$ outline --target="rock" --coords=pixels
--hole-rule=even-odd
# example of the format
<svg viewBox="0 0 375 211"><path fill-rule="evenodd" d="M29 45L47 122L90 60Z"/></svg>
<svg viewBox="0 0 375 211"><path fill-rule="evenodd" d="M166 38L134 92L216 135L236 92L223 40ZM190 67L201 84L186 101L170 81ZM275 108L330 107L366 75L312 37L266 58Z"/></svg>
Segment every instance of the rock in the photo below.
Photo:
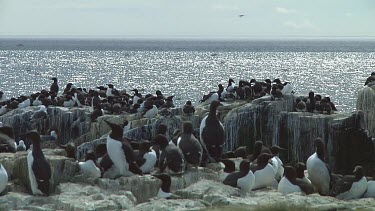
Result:
<svg viewBox="0 0 375 211"><path fill-rule="evenodd" d="M13 210L17 209L28 210L68 210L66 211L75 210L73 211L82 210L115 210L128 209L132 207L136 204L136 200L130 192L126 191L111 192L95 186L70 183L63 183L58 186L57 190L60 194L47 197L32 196L28 194L22 193L9 192L7 195L0 197L0 210Z"/></svg>
<svg viewBox="0 0 375 211"><path fill-rule="evenodd" d="M293 111L293 103L295 99L293 95L284 96L284 100L278 100L272 101L270 96L267 96L253 100L252 102L236 108L233 108L226 116L223 123L226 135L226 139L225 150L231 150L235 149L239 146L247 146L252 153L254 143L259 140L268 145L271 145L275 136L277 136L277 131L276 129L278 125L279 115L280 111L286 111L290 112Z"/></svg>
<svg viewBox="0 0 375 211"><path fill-rule="evenodd" d="M375 86L370 87L366 86L364 86L358 93L357 101L356 105L356 109L364 112L365 124L365 129L369 130L369 135L373 137L375 137Z"/></svg>
<svg viewBox="0 0 375 211"><path fill-rule="evenodd" d="M55 149L43 149L43 152L47 159L51 167L52 173L50 189L53 194L56 186L61 182L65 182L70 180L73 176L77 174L79 170L78 165L74 160L61 155L65 153L65 150ZM17 179L19 182L21 184L29 190L30 190L30 184L28 176L27 157L27 152L19 152L15 153L0 153L0 161L6 169L11 180Z"/></svg>
<svg viewBox="0 0 375 211"><path fill-rule="evenodd" d="M203 179L191 185L184 189L178 190L177 189L176 194L186 199L202 199L207 202L211 204L216 205L221 201L225 201L226 198L234 196L240 196L240 189L225 185L223 183L214 181L208 180Z"/></svg>
<svg viewBox="0 0 375 211"><path fill-rule="evenodd" d="M374 148L372 143L366 135L365 131L360 126L363 121L363 116L361 112L343 113L337 113L329 115L323 114L313 114L305 112L281 112L279 116L279 121L275 138L273 143L277 143L282 147L288 149L287 153L282 154L282 159L286 162L305 162L311 154L315 152L313 140L317 137L321 137L325 143L326 151L326 161L334 172L347 174L352 172L355 166L361 164L374 161Z"/></svg>
<svg viewBox="0 0 375 211"><path fill-rule="evenodd" d="M111 129L108 125L104 120L117 124L123 125L123 124L127 118L127 116L123 115L106 115L98 117L98 118L96 122L91 123L91 128L90 132L91 134L91 138L96 139L97 139L108 133Z"/></svg>
<svg viewBox="0 0 375 211"><path fill-rule="evenodd" d="M109 134L107 134L102 137L98 139L93 140L89 142L84 143L78 146L76 152L76 156L77 160L82 160L85 156L88 150L94 150L95 152L96 147L100 144L106 144L107 136Z"/></svg>
<svg viewBox="0 0 375 211"><path fill-rule="evenodd" d="M91 185L96 185L103 189L110 190L114 191L121 190L131 191L136 198L139 203L145 202L151 198L156 196L161 185L161 181L155 177L148 175L141 176L135 175L128 177L121 177L117 179L113 180L109 179L101 178L94 180L80 175L74 177L71 181L76 183L77 182L87 183ZM171 191L174 192L177 190L182 189L202 179L208 179L218 181L219 179L218 173L210 169L206 168L199 168L199 172L194 169L188 171L181 176L172 176Z"/></svg>
<svg viewBox="0 0 375 211"><path fill-rule="evenodd" d="M42 197L34 196L27 194L23 193L9 192L9 193L5 195L0 197L0 210L46 210L44 211L51 210L55 210L54 207L54 201L53 199L52 201L50 197Z"/></svg>
<svg viewBox="0 0 375 211"><path fill-rule="evenodd" d="M14 128L15 136L16 138L28 131L34 129L40 132L41 135L49 134L49 131L53 130L57 130L58 139L62 144L66 144L72 139L77 138L82 135L90 132L90 118L89 107L79 108L70 108L72 109L61 107L48 107L47 112L47 119L43 119L43 121L39 121L35 122L29 121L34 113L39 110L40 106L31 106L21 109L16 109L8 112L0 117L0 121L5 125L9 125Z"/></svg>
<svg viewBox="0 0 375 211"><path fill-rule="evenodd" d="M52 197L55 201L56 209L65 210L115 210L128 209L132 207L136 204L136 200L134 196L129 192L120 190L115 192L108 191L99 187L85 184L66 183L62 183L58 188L61 194Z"/></svg>
<svg viewBox="0 0 375 211"><path fill-rule="evenodd" d="M130 209L130 211L169 211L182 210L180 211L187 210L199 210L207 208L207 204L200 200L179 199L177 200L156 199L149 202L140 204Z"/></svg>
<svg viewBox="0 0 375 211"><path fill-rule="evenodd" d="M344 201L331 197L322 196L315 194L304 196L298 193L294 193L286 195L283 195L275 190L268 188L250 192L246 194L242 193L239 189L224 185L224 184L217 182L202 180L182 190L175 192L183 198L192 200L195 199L200 199L213 206L218 210L233 210L233 208L240 208L248 210L256 209L267 210L315 210L348 209L363 208L374 207L375 202L367 199Z"/></svg>

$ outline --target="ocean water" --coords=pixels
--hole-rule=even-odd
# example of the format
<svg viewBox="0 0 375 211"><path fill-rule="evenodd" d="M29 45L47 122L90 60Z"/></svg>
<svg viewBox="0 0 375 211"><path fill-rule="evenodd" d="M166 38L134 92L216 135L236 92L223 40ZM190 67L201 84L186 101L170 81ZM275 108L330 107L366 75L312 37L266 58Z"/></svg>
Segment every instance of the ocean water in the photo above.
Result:
<svg viewBox="0 0 375 211"><path fill-rule="evenodd" d="M305 94L312 90L323 96L330 96L332 100L340 111L346 112L355 110L356 98L366 79L375 68L375 38L340 38L334 39L318 38L260 39L262 38L228 40L222 39L209 40L199 39L106 39L72 38L68 39L56 38L36 38L32 39L18 38L0 38L0 89L9 97L27 94L49 88L51 82L50 78L56 76L59 80L60 90L70 81L78 87L94 88L111 82L118 89L125 89L129 92L135 88L140 89L142 94L153 93L158 89L162 91L164 95L175 95L175 104L180 105L184 104L186 100L192 100L196 105L203 95L211 91L215 91L219 83L225 85L230 77L237 81L255 79L259 80L279 78L283 81L288 81L292 83L296 93Z"/></svg>

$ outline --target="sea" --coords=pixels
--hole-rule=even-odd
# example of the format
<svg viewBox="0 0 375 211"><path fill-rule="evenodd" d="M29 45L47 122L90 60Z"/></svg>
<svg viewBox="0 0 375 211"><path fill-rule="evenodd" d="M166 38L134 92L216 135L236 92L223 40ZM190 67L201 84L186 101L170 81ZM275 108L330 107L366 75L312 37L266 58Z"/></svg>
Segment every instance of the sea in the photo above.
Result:
<svg viewBox="0 0 375 211"><path fill-rule="evenodd" d="M259 37L253 38L153 38L51 37L0 37L0 89L9 97L16 97L20 95L26 95L45 89L49 89L51 82L50 77L58 77L61 91L68 82L88 89L111 83L118 89L125 89L128 93L133 89L137 88L142 94L153 93L160 89L165 96L174 95L174 101L177 106L183 105L186 101L191 100L196 106L204 94L217 90L220 83L226 86L230 77L236 81L254 79L261 81L268 78L272 80L276 78L289 82L293 85L295 93L307 95L310 90L323 96L329 96L340 112L350 112L355 110L358 91L363 88L365 80L375 69L375 37L341 37L263 38Z"/></svg>

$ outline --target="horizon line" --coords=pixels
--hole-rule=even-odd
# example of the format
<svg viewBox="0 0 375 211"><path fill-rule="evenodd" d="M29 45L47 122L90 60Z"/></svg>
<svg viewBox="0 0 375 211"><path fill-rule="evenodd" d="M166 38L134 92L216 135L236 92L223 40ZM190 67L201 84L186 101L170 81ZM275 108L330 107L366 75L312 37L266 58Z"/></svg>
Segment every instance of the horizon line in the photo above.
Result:
<svg viewBox="0 0 375 211"><path fill-rule="evenodd" d="M375 36L213 36L191 35L172 35L174 36L166 35L1 35L0 33L0 38L58 38L83 38L94 39L92 38L105 39L111 38L114 39L258 39L262 39L293 38L324 38L328 39L341 38L375 38Z"/></svg>

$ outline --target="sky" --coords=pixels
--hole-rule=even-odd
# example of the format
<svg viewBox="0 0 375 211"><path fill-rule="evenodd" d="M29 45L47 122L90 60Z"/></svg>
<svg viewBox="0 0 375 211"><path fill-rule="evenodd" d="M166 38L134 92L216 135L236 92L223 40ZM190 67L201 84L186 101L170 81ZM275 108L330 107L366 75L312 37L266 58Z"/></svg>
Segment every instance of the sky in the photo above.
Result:
<svg viewBox="0 0 375 211"><path fill-rule="evenodd" d="M168 37L300 37L370 37L375 36L375 0L0 0L0 36L95 36Z"/></svg>

